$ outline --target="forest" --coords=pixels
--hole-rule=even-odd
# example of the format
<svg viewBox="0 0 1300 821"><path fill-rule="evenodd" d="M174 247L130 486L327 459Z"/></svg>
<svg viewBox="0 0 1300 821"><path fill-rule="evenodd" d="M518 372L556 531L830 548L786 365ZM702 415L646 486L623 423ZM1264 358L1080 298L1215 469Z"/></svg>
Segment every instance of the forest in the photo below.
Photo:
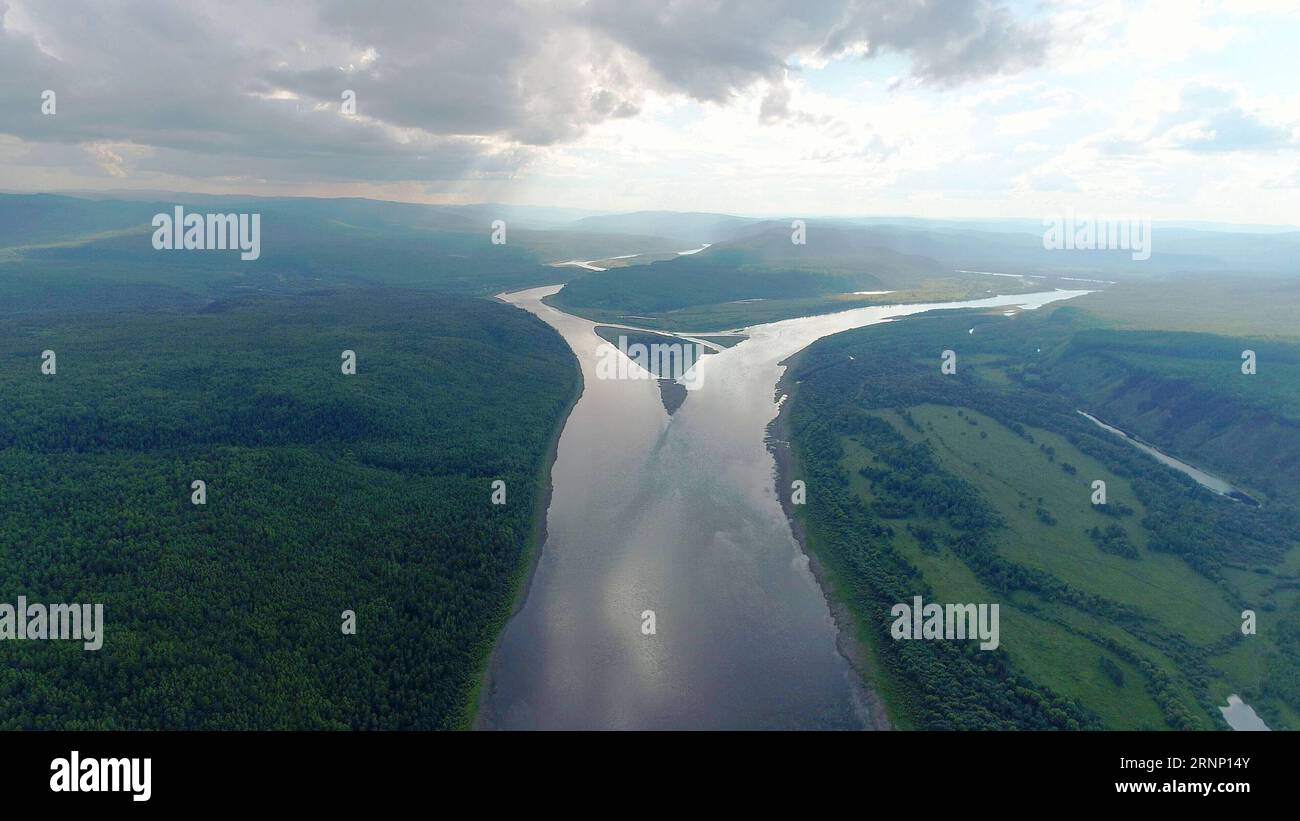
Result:
<svg viewBox="0 0 1300 821"><path fill-rule="evenodd" d="M104 647L91 653L67 642L0 642L0 726L9 729L301 729L454 728L469 723L487 654L512 605L533 544L548 450L580 386L576 364L561 337L531 315L490 300L389 288L355 287L295 295L222 296L195 310L74 311L8 318L0 336L0 599L104 604ZM505 504L492 504L493 481L505 481ZM193 504L193 481L206 483L205 504ZM46 349L57 354L55 373L41 372ZM343 611L355 613L355 635L343 631ZM355 353L356 373L344 373L344 351Z"/></svg>

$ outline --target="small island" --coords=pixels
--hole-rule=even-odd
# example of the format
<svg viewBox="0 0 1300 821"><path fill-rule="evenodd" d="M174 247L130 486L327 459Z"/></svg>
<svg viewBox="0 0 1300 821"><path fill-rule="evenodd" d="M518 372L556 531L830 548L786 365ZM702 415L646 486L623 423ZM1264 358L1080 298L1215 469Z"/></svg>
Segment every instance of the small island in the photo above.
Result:
<svg viewBox="0 0 1300 821"><path fill-rule="evenodd" d="M682 374L672 374L673 363L696 363L702 356L718 352L705 345L679 336L621 327L601 325L595 328L596 335L625 352L635 345L644 345L648 351L668 351L671 355L652 355L647 358L648 369L656 380L660 390L661 400L667 413L671 415L683 405L688 395L688 388L680 380Z"/></svg>

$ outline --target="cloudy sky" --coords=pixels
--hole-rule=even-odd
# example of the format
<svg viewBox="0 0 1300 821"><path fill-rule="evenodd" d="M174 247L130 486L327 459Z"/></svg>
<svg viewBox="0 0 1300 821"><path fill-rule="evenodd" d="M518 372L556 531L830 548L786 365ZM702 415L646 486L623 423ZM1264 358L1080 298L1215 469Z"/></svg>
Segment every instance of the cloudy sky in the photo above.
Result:
<svg viewBox="0 0 1300 821"><path fill-rule="evenodd" d="M0 0L0 190L53 190L134 188L263 194L348 195L427 202L498 202L619 210L662 208L770 215L1038 216L1066 209L1170 218L1275 223L1300 223L1300 1L1286 0L524 0L294 1ZM42 94L54 91L55 114L42 113ZM342 110L346 90L355 92L355 114Z"/></svg>

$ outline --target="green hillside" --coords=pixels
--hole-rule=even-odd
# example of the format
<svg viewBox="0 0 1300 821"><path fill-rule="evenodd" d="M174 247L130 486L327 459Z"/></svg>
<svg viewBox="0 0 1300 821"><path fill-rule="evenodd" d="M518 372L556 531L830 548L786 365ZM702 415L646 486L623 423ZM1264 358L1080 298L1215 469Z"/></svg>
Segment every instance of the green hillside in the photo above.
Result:
<svg viewBox="0 0 1300 821"><path fill-rule="evenodd" d="M507 224L504 244L492 243L492 211L487 205L458 209L354 199L316 199L178 196L172 201L96 200L47 195L0 195L0 316L88 309L130 311L142 307L193 310L212 300L239 295L295 294L336 287L396 286L481 296L568 281L581 269L551 266L551 262L613 254L665 252L677 244L662 238L529 228ZM153 249L151 220L158 213L171 214L178 204L188 213L259 213L261 257L244 261L236 251L195 251L183 253Z"/></svg>
<svg viewBox="0 0 1300 821"><path fill-rule="evenodd" d="M722 330L753 324L886 303L955 300L1041 289L1042 284L953 272L926 258L900 253L875 244L865 230L813 223L808 226L807 244L793 244L789 225L763 224L741 237L712 246L699 253L577 276L547 302L565 311L603 322L628 322L669 330Z"/></svg>

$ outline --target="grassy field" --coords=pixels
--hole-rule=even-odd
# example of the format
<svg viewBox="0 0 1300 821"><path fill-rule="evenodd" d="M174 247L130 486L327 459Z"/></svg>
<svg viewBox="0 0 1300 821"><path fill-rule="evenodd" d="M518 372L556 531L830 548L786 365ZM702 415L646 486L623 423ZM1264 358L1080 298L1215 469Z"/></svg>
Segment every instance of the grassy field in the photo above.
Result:
<svg viewBox="0 0 1300 821"><path fill-rule="evenodd" d="M997 687L966 672L943 680L956 661L933 652L924 673L914 674L916 651L893 640L878 614L920 592L930 601L1000 603L1005 675L1018 675L1095 717L1095 726L1115 728L1226 728L1217 707L1236 692L1273 728L1300 728L1300 534L1293 499L1274 492L1257 508L1213 494L1079 416L1077 408L1100 407L1104 417L1173 452L1210 453L1237 443L1234 470L1220 474L1251 491L1261 479L1279 480L1296 440L1289 421L1290 392L1280 377L1215 376L1216 363L1245 344L1242 339L1201 333L1137 332L1099 328L1097 318L1072 306L1007 318L968 312L934 313L827 337L803 352L791 369L791 441L814 490L805 513L808 549L833 570L832 592L853 611L859 632L883 660L880 690L915 727L953 726L972 701L996 707ZM1293 346L1280 339L1256 340L1277 372L1287 369ZM935 353L950 346L960 351L957 375L942 376ZM1108 505L1094 509L1091 497L1093 480L1106 482ZM1257 613L1257 635L1241 634L1243 609ZM1018 726L1041 727L1040 718L1013 719ZM1042 713L1056 727L1061 706Z"/></svg>
<svg viewBox="0 0 1300 821"><path fill-rule="evenodd" d="M1300 304L1300 278L1293 276L1252 276L1242 275L1187 275L1173 280L1123 282L1073 301L1073 306L1088 312L1118 328L1151 330L1192 331L1229 335L1273 337L1294 339L1300 336L1300 324L1297 320L1296 306Z"/></svg>
<svg viewBox="0 0 1300 821"><path fill-rule="evenodd" d="M1209 693L1200 693L1185 677L1176 661L1135 634L1077 609L1023 592L1002 604L1002 645L1016 664L1035 680L1095 711L1109 728L1161 728L1165 721L1140 669L1089 636L1095 633L1120 643L1166 672L1187 705L1258 689L1261 659L1274 649L1268 635L1277 626L1274 612L1262 612L1259 641L1227 645L1238 615L1225 592L1172 555L1150 552L1141 522L1145 512L1128 482L1051 431L1027 428L1034 442L979 412L958 407L927 404L907 409L920 431L905 423L896 411L875 412L914 443L928 442L945 471L970 483L1001 515L1006 522L997 539L1001 554L1022 565L1040 568L1079 590L1132 606L1164 632L1186 638L1222 674ZM987 602L1001 600L949 549L923 544L913 530L943 528L943 523L919 514L896 520L894 546L921 570L941 602ZM1234 571L1234 579L1250 598L1270 602L1281 612L1296 601L1296 564L1300 559L1300 548L1290 553L1290 565L1266 576L1245 570ZM868 504L874 501L870 483L858 469L873 464L876 455L851 437L844 437L841 463L855 492ZM1124 528L1139 554L1137 560L1101 552L1086 531L1114 523ZM1107 482L1108 503L1132 506L1136 514L1118 519L1096 513L1089 499L1094 478ZM1220 726L1219 718L1202 708L1196 718L1206 729ZM1273 701L1268 705L1297 727L1296 716L1284 703ZM1104 655L1123 673L1118 683L1101 666Z"/></svg>

